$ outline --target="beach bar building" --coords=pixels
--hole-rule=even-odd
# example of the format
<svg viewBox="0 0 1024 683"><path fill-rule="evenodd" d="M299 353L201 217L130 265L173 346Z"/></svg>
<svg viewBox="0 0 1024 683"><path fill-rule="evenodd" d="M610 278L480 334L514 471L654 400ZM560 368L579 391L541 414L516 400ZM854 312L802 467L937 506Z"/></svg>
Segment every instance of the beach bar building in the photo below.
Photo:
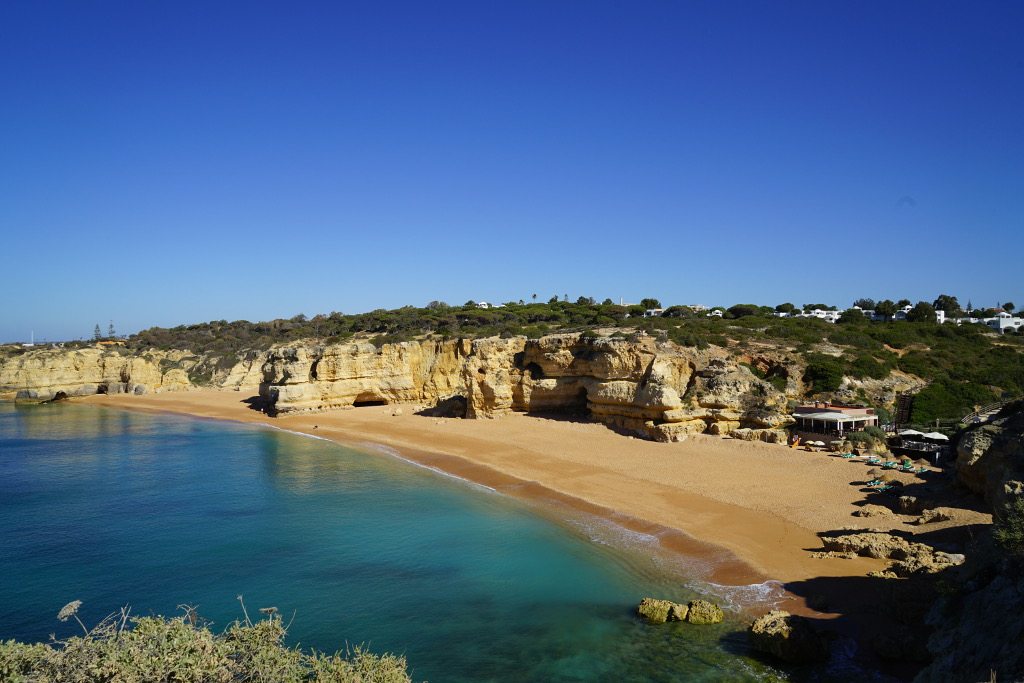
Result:
<svg viewBox="0 0 1024 683"><path fill-rule="evenodd" d="M839 436L851 432L860 431L869 426L878 426L878 418L873 409L864 406L816 402L812 404L798 406L793 413L793 417L796 421L793 430L799 433L834 435Z"/></svg>

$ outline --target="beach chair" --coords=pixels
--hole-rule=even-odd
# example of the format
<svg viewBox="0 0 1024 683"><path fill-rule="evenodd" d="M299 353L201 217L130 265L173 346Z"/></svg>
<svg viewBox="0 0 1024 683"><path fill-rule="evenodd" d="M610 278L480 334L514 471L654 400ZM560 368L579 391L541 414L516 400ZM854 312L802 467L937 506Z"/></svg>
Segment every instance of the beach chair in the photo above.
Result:
<svg viewBox="0 0 1024 683"><path fill-rule="evenodd" d="M856 456L852 453L845 453L840 455L840 457L844 459L850 459L855 457Z"/></svg>
<svg viewBox="0 0 1024 683"><path fill-rule="evenodd" d="M881 464L884 469L894 469L897 467L897 463L894 461L887 461Z"/></svg>

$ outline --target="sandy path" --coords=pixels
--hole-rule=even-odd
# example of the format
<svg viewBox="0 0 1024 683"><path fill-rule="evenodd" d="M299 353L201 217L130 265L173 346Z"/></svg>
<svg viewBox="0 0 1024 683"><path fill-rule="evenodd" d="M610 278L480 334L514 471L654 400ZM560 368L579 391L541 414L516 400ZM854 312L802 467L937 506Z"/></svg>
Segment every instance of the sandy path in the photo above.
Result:
<svg viewBox="0 0 1024 683"><path fill-rule="evenodd" d="M397 417L388 406L269 418L243 402L255 392L202 390L141 396L95 396L89 402L132 409L162 411L254 423L268 423L283 429L314 434L350 445L369 442L391 446L410 459L522 496L555 496L588 511L608 516L630 528L658 533L664 545L684 552L714 555L717 565L712 581L734 584L754 583L769 578L787 582L823 577L860 576L882 565L877 560L814 560L806 550L821 547L815 532L833 530L862 521L851 516L865 495L851 482L862 481L867 468L862 464L778 446L699 435L683 443L663 444L624 437L598 424L563 421L515 414L492 420L439 419L414 415L407 405ZM734 559L726 559L720 548L727 549Z"/></svg>

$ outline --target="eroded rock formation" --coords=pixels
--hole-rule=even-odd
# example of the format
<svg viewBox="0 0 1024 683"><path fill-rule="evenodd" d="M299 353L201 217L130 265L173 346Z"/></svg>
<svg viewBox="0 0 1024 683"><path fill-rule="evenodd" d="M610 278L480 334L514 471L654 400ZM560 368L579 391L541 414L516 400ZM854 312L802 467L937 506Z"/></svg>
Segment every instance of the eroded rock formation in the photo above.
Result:
<svg viewBox="0 0 1024 683"><path fill-rule="evenodd" d="M750 628L751 643L756 650L772 655L784 661L799 664L822 661L828 658L828 640L812 626L810 620L803 617L793 615L785 611L772 611L755 620Z"/></svg>
<svg viewBox="0 0 1024 683"><path fill-rule="evenodd" d="M792 422L786 412L786 396L721 349L696 350L658 342L649 337L617 338L583 338L578 334L559 334L532 340L524 338L408 342L377 347L367 343L284 347L271 350L263 367L261 394L274 413L317 411L371 404L411 403L432 406L461 397L466 403L465 417L488 418L511 412L566 412L584 414L623 431L662 441L678 440L695 433L727 434L738 431L740 438L780 441L786 438L782 428Z"/></svg>
<svg viewBox="0 0 1024 683"><path fill-rule="evenodd" d="M179 351L152 351L142 355L132 355L122 349L89 347L81 349L38 349L0 361L0 394L26 400L50 400L59 394L67 396L81 396L99 393L143 393L162 390L178 390L193 386L186 371L191 354Z"/></svg>

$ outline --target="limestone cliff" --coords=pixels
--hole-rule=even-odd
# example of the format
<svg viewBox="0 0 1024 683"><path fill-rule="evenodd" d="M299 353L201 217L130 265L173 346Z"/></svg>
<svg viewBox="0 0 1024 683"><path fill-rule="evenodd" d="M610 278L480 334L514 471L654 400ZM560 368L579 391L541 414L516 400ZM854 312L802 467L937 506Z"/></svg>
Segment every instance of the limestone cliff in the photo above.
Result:
<svg viewBox="0 0 1024 683"><path fill-rule="evenodd" d="M786 413L786 396L723 349L713 347L702 351L654 341L651 337L585 338L578 334L556 334L532 340L523 337L449 341L406 342L375 347L367 343L314 346L300 345L271 349L264 365L260 392L273 413L315 411L378 403L413 403L431 406L460 399L465 402L465 417L491 418L509 412L569 412L584 414L620 430L663 441L677 440L694 433L726 434L743 428L743 437L774 441L786 438L781 428L791 422Z"/></svg>
<svg viewBox="0 0 1024 683"><path fill-rule="evenodd" d="M1024 553L1018 543L995 543L986 530L979 530L978 551L968 556L969 561L947 580L946 589L932 607L925 621L935 629L927 644L935 660L916 677L919 682L996 680L1003 681L1024 681ZM991 504L996 514L1005 514L1006 506L1024 493L1024 401L1008 406L988 424L973 427L960 437L957 447L957 478L964 486L981 495Z"/></svg>
<svg viewBox="0 0 1024 683"><path fill-rule="evenodd" d="M151 351L136 356L120 348L87 347L78 349L43 348L12 356L0 361L0 395L30 400L49 400L60 394L67 396L80 396L101 393L143 393L162 390L178 390L192 385L187 373L189 353L181 351Z"/></svg>

